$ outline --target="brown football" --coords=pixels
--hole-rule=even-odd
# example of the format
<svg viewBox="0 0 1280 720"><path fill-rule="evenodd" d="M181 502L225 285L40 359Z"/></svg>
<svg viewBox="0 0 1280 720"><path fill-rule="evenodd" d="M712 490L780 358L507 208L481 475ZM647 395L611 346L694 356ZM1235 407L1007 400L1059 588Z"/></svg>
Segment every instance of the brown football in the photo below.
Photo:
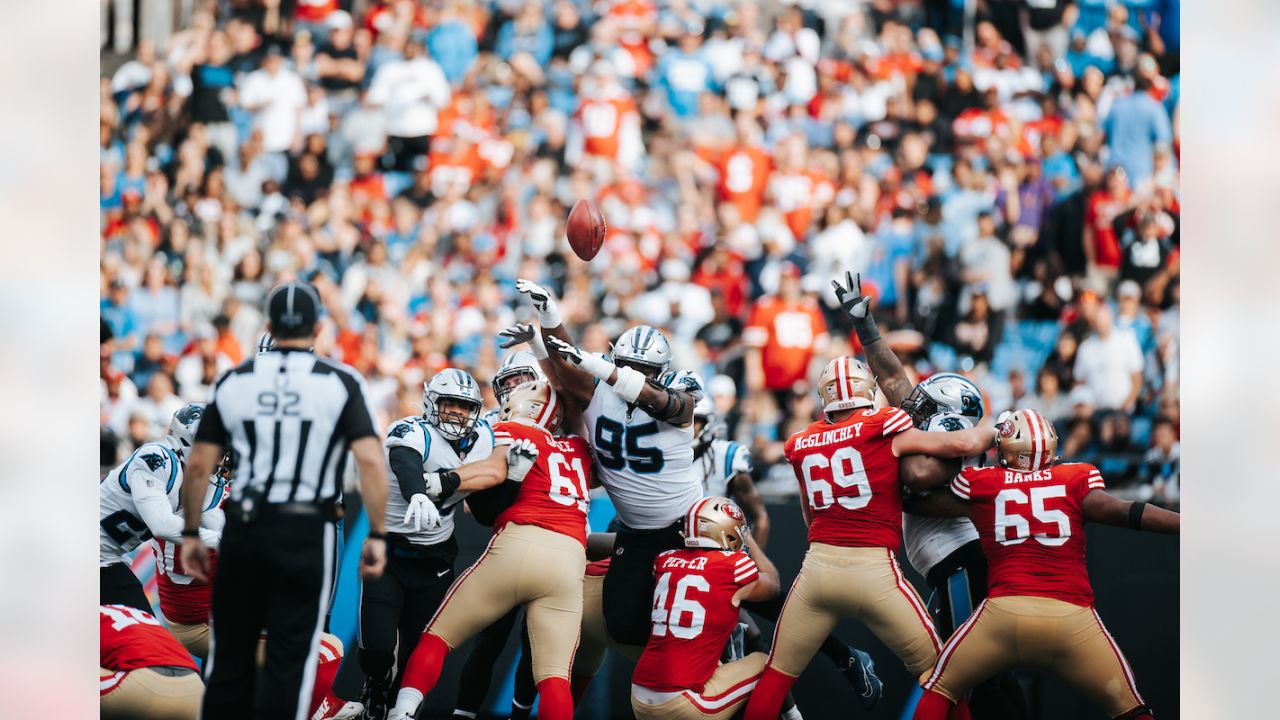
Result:
<svg viewBox="0 0 1280 720"><path fill-rule="evenodd" d="M601 212L592 201L584 198L577 201L571 209L566 222L566 236L575 254L584 261L589 261L597 255L604 242L607 227Z"/></svg>

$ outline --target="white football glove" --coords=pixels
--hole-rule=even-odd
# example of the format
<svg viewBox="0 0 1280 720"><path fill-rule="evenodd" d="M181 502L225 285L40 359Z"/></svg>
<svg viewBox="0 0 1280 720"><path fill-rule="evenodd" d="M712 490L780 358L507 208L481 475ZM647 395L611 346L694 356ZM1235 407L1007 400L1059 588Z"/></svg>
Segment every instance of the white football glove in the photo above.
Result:
<svg viewBox="0 0 1280 720"><path fill-rule="evenodd" d="M537 446L531 441L527 439L518 439L507 447L507 458L508 464L507 479L517 482L522 482L530 471L537 460L538 454Z"/></svg>
<svg viewBox="0 0 1280 720"><path fill-rule="evenodd" d="M586 352L554 336L550 336L546 339L550 346L550 350L557 352L564 361L571 366L588 373L604 381L608 380L615 368L614 364L592 353Z"/></svg>
<svg viewBox="0 0 1280 720"><path fill-rule="evenodd" d="M537 313L541 326L545 328L553 328L562 325L562 320L555 297L549 290L527 279L521 278L517 280L516 287L519 292L528 295L531 303Z"/></svg>
<svg viewBox="0 0 1280 720"><path fill-rule="evenodd" d="M425 494L418 493L413 495L408 502L409 507L404 517L404 523L413 527L414 532L433 529L439 525L441 520L439 512L435 506Z"/></svg>

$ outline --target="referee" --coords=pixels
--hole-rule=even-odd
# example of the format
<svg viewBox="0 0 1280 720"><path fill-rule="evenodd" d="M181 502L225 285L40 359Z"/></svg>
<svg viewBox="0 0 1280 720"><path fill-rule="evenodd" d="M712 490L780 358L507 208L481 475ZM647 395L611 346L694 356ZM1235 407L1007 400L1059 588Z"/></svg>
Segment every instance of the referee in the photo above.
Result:
<svg viewBox="0 0 1280 720"><path fill-rule="evenodd" d="M334 579L337 506L348 447L356 462L371 532L361 554L361 577L378 578L385 564L385 516L387 481L380 444L360 376L348 366L315 356L312 352L321 303L314 289L305 283L289 282L275 288L266 300L269 329L276 339L276 351L250 358L218 379L198 429L188 465L190 477L208 477L226 444L232 447L238 459L212 593L212 639L202 717L206 720L254 718L264 720L303 719L313 688L318 644ZM208 551L197 536L205 484L191 483L182 493L185 520L181 560L193 577L206 581L210 572ZM261 688L256 686L256 649L263 631L267 637Z"/></svg>

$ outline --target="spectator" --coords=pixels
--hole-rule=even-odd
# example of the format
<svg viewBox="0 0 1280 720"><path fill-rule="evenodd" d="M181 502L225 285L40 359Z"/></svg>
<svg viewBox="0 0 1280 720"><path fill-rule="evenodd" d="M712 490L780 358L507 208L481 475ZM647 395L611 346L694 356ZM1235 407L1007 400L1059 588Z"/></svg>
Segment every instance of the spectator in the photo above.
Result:
<svg viewBox="0 0 1280 720"><path fill-rule="evenodd" d="M1132 280L1124 280L1117 288L1117 306L1115 318L1116 329L1120 331L1131 330L1140 348L1145 354L1154 348L1154 336L1151 322L1143 310L1141 302L1142 293L1138 284Z"/></svg>
<svg viewBox="0 0 1280 720"><path fill-rule="evenodd" d="M336 114L342 114L358 101L358 87L365 77L366 65L355 45L356 32L352 18L347 12L339 9L328 14L325 23L329 31L327 39L317 44L315 56L315 69L318 83L326 92L328 104Z"/></svg>
<svg viewBox="0 0 1280 720"><path fill-rule="evenodd" d="M1167 507L1175 507L1179 504L1180 496L1179 480L1180 472L1180 445L1178 441L1174 422L1166 417L1158 417L1153 424L1150 448L1143 455L1138 477L1147 488L1140 494L1145 494L1147 499Z"/></svg>
<svg viewBox="0 0 1280 720"><path fill-rule="evenodd" d="M475 65L478 53L478 45L473 30L467 23L467 6L462 0L453 0L446 4L439 21L427 34L425 45L429 57L437 62L450 85L458 85Z"/></svg>
<svg viewBox="0 0 1280 720"><path fill-rule="evenodd" d="M1107 173L1105 187L1095 190L1087 200L1084 231L1084 249L1091 281L1109 283L1115 279L1122 263L1122 253L1113 223L1115 219L1123 210L1130 197L1127 174L1123 167L1114 167Z"/></svg>
<svg viewBox="0 0 1280 720"><path fill-rule="evenodd" d="M498 33L495 49L498 56L510 63L517 64L522 61L519 56L523 55L537 67L547 67L554 47L554 38L551 27L544 16L542 0L527 0L520 8L515 17L505 23Z"/></svg>
<svg viewBox="0 0 1280 720"><path fill-rule="evenodd" d="M262 144L264 152L279 155L283 161L283 154L291 150L299 138L299 113L307 103L306 89L297 73L285 67L283 54L279 47L273 44L267 50L261 69L249 73L239 85L239 94L242 108L254 114L253 125L262 132Z"/></svg>
<svg viewBox="0 0 1280 720"><path fill-rule="evenodd" d="M1117 330L1114 326L1113 315L1110 307L1102 306L1098 311L1093 325L1095 333L1081 343L1076 357L1074 373L1077 380L1090 389L1093 394L1097 408L1133 411L1142 387L1143 356L1132 331Z"/></svg>
<svg viewBox="0 0 1280 720"><path fill-rule="evenodd" d="M995 348L999 342L1002 328L1002 324L992 314L985 286L976 285L969 291L968 310L964 316L956 325L954 330L956 350L962 354L970 356L975 363L989 363L993 359Z"/></svg>
<svg viewBox="0 0 1280 720"><path fill-rule="evenodd" d="M1015 400L1014 409L1034 409L1056 424L1066 419L1070 416L1072 409L1070 400L1062 390L1058 375L1051 368L1043 367L1037 374L1034 394L1025 397L1021 400Z"/></svg>
<svg viewBox="0 0 1280 720"><path fill-rule="evenodd" d="M148 424L150 437L162 437L172 416L185 402L174 393L173 381L170 376L164 372L153 372L146 384L146 393L138 402L135 407Z"/></svg>
<svg viewBox="0 0 1280 720"><path fill-rule="evenodd" d="M1123 249L1123 259L1120 272L1121 280L1133 281L1140 286L1144 286L1165 267L1169 254L1169 249L1161 235L1156 215L1143 213L1136 229Z"/></svg>
<svg viewBox="0 0 1280 720"><path fill-rule="evenodd" d="M201 402L210 395L210 391L215 380L224 372L232 367L231 360L218 351L218 334L211 325L205 324L197 327L194 333L194 350L183 356L177 363L174 373L180 392L180 396L184 402Z"/></svg>
<svg viewBox="0 0 1280 720"><path fill-rule="evenodd" d="M961 311L968 309L968 298L980 290L990 304L991 311L1000 314L1011 308L1017 300L1017 289L1011 274L1011 260L1009 248L995 234L996 226L991 213L985 211L978 214L978 238L964 246L960 251L961 277L965 285L965 293L961 297Z"/></svg>
<svg viewBox="0 0 1280 720"><path fill-rule="evenodd" d="M1172 134L1169 117L1162 105L1150 95L1151 83L1145 76L1139 75L1135 78L1133 91L1113 103L1101 126L1114 150L1112 164L1125 170L1134 188L1147 188L1154 172L1154 158L1157 150L1171 144Z"/></svg>
<svg viewBox="0 0 1280 720"><path fill-rule="evenodd" d="M382 109L390 148L395 158L395 168L403 173L419 170L418 161L429 153L431 136L437 132L438 113L449 104L451 97L449 83L439 65L425 55L425 49L421 43L413 41L406 44L404 60L386 62L373 78L366 101L368 106Z"/></svg>
<svg viewBox="0 0 1280 720"><path fill-rule="evenodd" d="M688 118L698 113L700 96L711 90L713 81L712 69L702 55L700 29L686 27L680 35L678 49L665 55L656 68L657 84L665 90L667 104L677 118Z"/></svg>
<svg viewBox="0 0 1280 720"><path fill-rule="evenodd" d="M781 269L778 293L760 298L752 308L743 337L746 348L746 372L748 388L754 391L765 389L772 392L779 408L787 407L798 383L806 382L815 355L824 352L828 341L826 324L816 301L801 292L801 271L793 263L785 263Z"/></svg>

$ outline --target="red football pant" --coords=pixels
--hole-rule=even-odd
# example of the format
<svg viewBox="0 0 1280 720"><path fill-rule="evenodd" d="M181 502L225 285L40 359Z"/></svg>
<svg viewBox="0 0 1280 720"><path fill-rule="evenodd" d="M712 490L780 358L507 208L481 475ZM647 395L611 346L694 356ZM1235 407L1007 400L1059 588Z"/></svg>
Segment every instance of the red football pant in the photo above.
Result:
<svg viewBox="0 0 1280 720"><path fill-rule="evenodd" d="M573 720L574 704L569 681L565 678L551 677L537 683L539 702L538 719L543 720Z"/></svg>
<svg viewBox="0 0 1280 720"><path fill-rule="evenodd" d="M970 716L966 702L954 703L944 695L932 690L926 690L917 704L912 720L969 720Z"/></svg>

